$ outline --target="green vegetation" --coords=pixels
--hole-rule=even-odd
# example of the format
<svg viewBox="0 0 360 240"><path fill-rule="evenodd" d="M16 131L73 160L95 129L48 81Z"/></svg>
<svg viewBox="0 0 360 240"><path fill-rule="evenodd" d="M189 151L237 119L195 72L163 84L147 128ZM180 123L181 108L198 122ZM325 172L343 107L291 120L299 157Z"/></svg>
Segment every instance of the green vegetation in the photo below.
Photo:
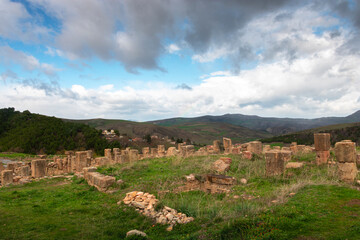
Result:
<svg viewBox="0 0 360 240"><path fill-rule="evenodd" d="M66 150L78 150L93 149L98 154L102 154L104 149L108 147L119 147L117 143L109 143L104 139L102 138L101 131L95 129L84 124L64 122L60 119L31 113L29 111L19 112L14 110L14 108L9 108L7 109L0 109L0 151L4 152L5 151L20 152L34 154L40 153L53 154Z"/></svg>
<svg viewBox="0 0 360 240"><path fill-rule="evenodd" d="M350 124L342 124L326 126L320 128L316 128L289 134L263 139L261 141L265 143L278 142L282 142L286 143L297 142L298 144L309 145L314 144L314 138L313 133L322 133L326 132L331 134L331 144L334 144L339 141L346 139L352 140L358 144L360 144L360 123L352 123Z"/></svg>
<svg viewBox="0 0 360 240"><path fill-rule="evenodd" d="M29 154L19 153L0 153L0 158L13 159L19 159L32 158L36 155Z"/></svg>
<svg viewBox="0 0 360 240"><path fill-rule="evenodd" d="M318 167L310 164L301 169L286 170L283 176L269 178L265 176L265 163L263 158L253 161L234 156L232 165L228 174L238 179L245 178L249 181L246 185L236 184L230 194L210 194L199 191L183 192L173 191L184 184L184 176L192 173L199 174L211 173L211 164L220 156L194 157L183 159L178 157L153 159L100 168L101 173L112 175L124 181L119 187L119 191L112 194L101 193L90 187L81 179L74 178L70 181L60 178L31 183L24 186L11 186L0 189L0 237L6 239L123 239L127 231L137 229L146 232L150 239L357 239L360 233L360 192L338 181L335 167L331 166ZM166 205L195 218L195 221L184 225L176 225L171 233L165 230L166 226L155 224L152 220L138 214L134 209L123 204L117 205L118 201L124 198L125 193L135 190L149 192L156 195L160 202L158 208ZM307 162L316 157L312 154L294 156L294 160ZM291 197L289 193L297 193Z"/></svg>

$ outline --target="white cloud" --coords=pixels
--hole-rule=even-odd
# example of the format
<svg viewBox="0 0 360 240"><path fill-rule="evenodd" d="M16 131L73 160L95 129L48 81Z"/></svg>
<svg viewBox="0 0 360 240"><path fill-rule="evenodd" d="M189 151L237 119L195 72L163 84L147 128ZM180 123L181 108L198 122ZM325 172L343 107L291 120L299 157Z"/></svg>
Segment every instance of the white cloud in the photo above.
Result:
<svg viewBox="0 0 360 240"><path fill-rule="evenodd" d="M360 59L357 55L339 56L337 52L331 48L315 52L309 56L298 58L290 63L285 61L261 64L254 69L242 71L238 74L233 75L228 72L213 72L198 85L193 85L191 92L163 84L151 85L147 88L137 89L128 86L120 89L115 85L105 85L95 89L90 89L80 85L74 85L69 89L65 89L49 95L43 90L17 85L4 85L0 91L0 101L2 106L14 106L20 109L27 109L36 112L70 118L89 118L102 116L108 118L147 120L178 116L195 116L209 114L241 113L246 114L257 114L264 116L318 117L331 115L344 116L360 109L360 70L356 67L360 65ZM324 37L326 41L335 41L335 40Z"/></svg>
<svg viewBox="0 0 360 240"><path fill-rule="evenodd" d="M172 54L181 50L181 49L178 45L174 44L171 44L166 47L166 48L169 53Z"/></svg>
<svg viewBox="0 0 360 240"><path fill-rule="evenodd" d="M31 71L37 70L49 76L52 76L56 74L56 72L61 70L48 63L41 63L38 59L31 55L25 54L24 52L15 50L8 46L0 46L0 63L7 65L11 65L13 64L20 65L24 70Z"/></svg>

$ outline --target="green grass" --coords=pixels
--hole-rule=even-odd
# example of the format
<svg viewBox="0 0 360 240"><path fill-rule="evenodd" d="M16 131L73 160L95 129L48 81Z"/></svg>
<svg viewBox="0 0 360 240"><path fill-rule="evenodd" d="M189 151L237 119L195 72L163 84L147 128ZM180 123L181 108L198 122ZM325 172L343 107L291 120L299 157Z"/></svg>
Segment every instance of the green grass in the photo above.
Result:
<svg viewBox="0 0 360 240"><path fill-rule="evenodd" d="M0 153L0 158L13 159L17 159L32 158L36 156L34 155L22 153Z"/></svg>
<svg viewBox="0 0 360 240"><path fill-rule="evenodd" d="M192 157L185 159L179 157L151 159L126 164L100 168L101 172L125 181L114 194L104 194L87 185L83 180L74 178L73 182L62 179L45 180L21 186L12 186L0 189L0 239L123 239L127 231L137 229L146 232L150 239L357 239L360 233L360 192L338 181L335 167L318 167L309 163L302 169L287 170L284 175L270 178L265 177L265 163L263 159L253 161L230 155L233 161L229 174L237 179L246 178L249 182L245 185L237 184L229 194L209 194L199 191L184 192L176 193L172 191L184 183L184 176L191 173L200 174L211 173L211 164L220 156ZM149 192L156 195L162 205L166 205L195 218L195 221L184 225L175 225L173 232L167 232L164 226L156 224L149 219L140 215L133 209L122 204L119 206L115 203L124 198L125 193L135 190ZM315 154L299 155L296 160L308 162ZM291 192L297 193L292 197L288 197ZM234 198L235 194L241 198Z"/></svg>

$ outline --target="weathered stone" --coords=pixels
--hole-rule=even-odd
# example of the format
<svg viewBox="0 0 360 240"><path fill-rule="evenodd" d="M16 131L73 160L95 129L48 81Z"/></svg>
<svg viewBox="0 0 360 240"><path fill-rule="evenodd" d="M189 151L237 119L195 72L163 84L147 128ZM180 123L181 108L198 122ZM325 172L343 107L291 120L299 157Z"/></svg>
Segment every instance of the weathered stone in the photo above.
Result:
<svg viewBox="0 0 360 240"><path fill-rule="evenodd" d="M112 152L112 150L110 149L104 149L104 157L107 157L111 163L113 161Z"/></svg>
<svg viewBox="0 0 360 240"><path fill-rule="evenodd" d="M305 165L304 164L303 162L288 162L286 165L286 169L290 169L292 168L294 169L301 168Z"/></svg>
<svg viewBox="0 0 360 240"><path fill-rule="evenodd" d="M3 170L1 173L1 182L2 186L6 186L6 185L14 183L13 182L13 171L11 170Z"/></svg>
<svg viewBox="0 0 360 240"><path fill-rule="evenodd" d="M86 151L87 155L87 158L93 158L93 151L92 150L88 150Z"/></svg>
<svg viewBox="0 0 360 240"><path fill-rule="evenodd" d="M285 149L281 149L283 150L280 150L280 154L282 159L285 161L283 162L289 162L291 160L292 152Z"/></svg>
<svg viewBox="0 0 360 240"><path fill-rule="evenodd" d="M30 166L26 165L21 167L20 167L19 171L19 175L23 177L31 176L31 171Z"/></svg>
<svg viewBox="0 0 360 240"><path fill-rule="evenodd" d="M355 143L353 142L347 142L341 141L343 142L337 142L335 145L335 155L338 162L343 163L347 162L348 163L354 163L356 162L355 157L356 159L356 152Z"/></svg>
<svg viewBox="0 0 360 240"><path fill-rule="evenodd" d="M189 174L191 175L185 176L185 177L187 181L195 181L195 179L196 179L194 174Z"/></svg>
<svg viewBox="0 0 360 240"><path fill-rule="evenodd" d="M130 162L134 162L138 160L139 160L139 153L137 149L131 149L129 153L129 156Z"/></svg>
<svg viewBox="0 0 360 240"><path fill-rule="evenodd" d="M270 151L265 153L266 167L266 175L268 176L279 175L283 173L284 171L284 160L281 156L281 153L277 151Z"/></svg>
<svg viewBox="0 0 360 240"><path fill-rule="evenodd" d="M242 157L246 159L251 160L253 156L253 154L249 151L243 151L242 153Z"/></svg>
<svg viewBox="0 0 360 240"><path fill-rule="evenodd" d="M40 160L32 160L31 165L32 177L35 178L40 178L45 176L46 170L46 160L42 159L38 159Z"/></svg>
<svg viewBox="0 0 360 240"><path fill-rule="evenodd" d="M241 180L240 178L240 183L243 184L247 184L247 179L243 178Z"/></svg>
<svg viewBox="0 0 360 240"><path fill-rule="evenodd" d="M354 181L356 177L358 172L357 170L356 163L350 162L351 163L347 162L343 163L338 163L338 173L340 180L347 182L352 182Z"/></svg>
<svg viewBox="0 0 360 240"><path fill-rule="evenodd" d="M236 179L234 177L222 175L218 175L208 174L210 175L206 175L207 181L211 182L209 183L214 183L222 185L233 185L236 181Z"/></svg>
<svg viewBox="0 0 360 240"><path fill-rule="evenodd" d="M253 141L248 143L247 151L249 151L253 153L258 155L262 154L262 143L259 141Z"/></svg>
<svg viewBox="0 0 360 240"><path fill-rule="evenodd" d="M167 156L176 156L177 154L177 149L174 147L169 147L167 151Z"/></svg>
<svg viewBox="0 0 360 240"><path fill-rule="evenodd" d="M269 145L264 145L263 148L263 153L267 152L265 151L270 151L271 150L271 146Z"/></svg>
<svg viewBox="0 0 360 240"><path fill-rule="evenodd" d="M318 165L322 165L327 163L330 157L330 151L317 151L316 154L316 164Z"/></svg>
<svg viewBox="0 0 360 240"><path fill-rule="evenodd" d="M232 142L230 138L225 138L224 136L223 141L223 145L225 150L225 154L228 154L232 152Z"/></svg>
<svg viewBox="0 0 360 240"><path fill-rule="evenodd" d="M138 235L143 237L147 237L146 233L142 232L138 230L132 230L126 233L126 237L129 237L134 235Z"/></svg>
<svg viewBox="0 0 360 240"><path fill-rule="evenodd" d="M227 172L230 168L230 164L224 162L224 161L220 159L216 161L213 164L213 169L218 173L222 173Z"/></svg>
<svg viewBox="0 0 360 240"><path fill-rule="evenodd" d="M293 154L296 154L298 151L297 142L292 142L290 146L290 148Z"/></svg>
<svg viewBox="0 0 360 240"><path fill-rule="evenodd" d="M218 160L220 160L227 164L231 164L232 163L232 159L228 157L220 157L220 159Z"/></svg>
<svg viewBox="0 0 360 240"><path fill-rule="evenodd" d="M314 136L314 142L315 150L318 151L328 151L330 148L330 134L328 133L315 133Z"/></svg>
<svg viewBox="0 0 360 240"><path fill-rule="evenodd" d="M96 187L99 191L106 191L111 185L115 183L115 177L107 176L101 174L97 172L87 172L86 176L84 176L87 181L89 185Z"/></svg>
<svg viewBox="0 0 360 240"><path fill-rule="evenodd" d="M87 159L87 152L85 151L80 151L75 153L75 169L77 172L81 172L83 169L83 168L87 167L88 160Z"/></svg>
<svg viewBox="0 0 360 240"><path fill-rule="evenodd" d="M220 153L220 142L218 140L214 140L213 143L213 153L217 154Z"/></svg>
<svg viewBox="0 0 360 240"><path fill-rule="evenodd" d="M16 167L16 163L14 162L10 162L7 164L7 168L5 169L10 170L14 172L15 172Z"/></svg>

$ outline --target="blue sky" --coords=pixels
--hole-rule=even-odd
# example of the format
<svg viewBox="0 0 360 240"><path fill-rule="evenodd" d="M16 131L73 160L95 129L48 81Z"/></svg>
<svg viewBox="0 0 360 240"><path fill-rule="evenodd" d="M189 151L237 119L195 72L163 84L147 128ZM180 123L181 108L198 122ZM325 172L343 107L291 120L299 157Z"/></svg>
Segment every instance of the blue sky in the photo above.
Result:
<svg viewBox="0 0 360 240"><path fill-rule="evenodd" d="M23 0L19 1L1 0L0 8L0 107L10 107L58 117L82 119L99 117L143 121L174 117L191 117L209 114L216 115L230 113L253 114L262 116L314 118L324 116L344 116L360 109L360 73L358 69L360 62L360 43L359 39L360 17L359 1L336 0L324 1L297 1L275 0L270 2L261 0L248 1L232 0L219 1L213 0L183 1L169 0L117 0L111 1L89 0Z"/></svg>

